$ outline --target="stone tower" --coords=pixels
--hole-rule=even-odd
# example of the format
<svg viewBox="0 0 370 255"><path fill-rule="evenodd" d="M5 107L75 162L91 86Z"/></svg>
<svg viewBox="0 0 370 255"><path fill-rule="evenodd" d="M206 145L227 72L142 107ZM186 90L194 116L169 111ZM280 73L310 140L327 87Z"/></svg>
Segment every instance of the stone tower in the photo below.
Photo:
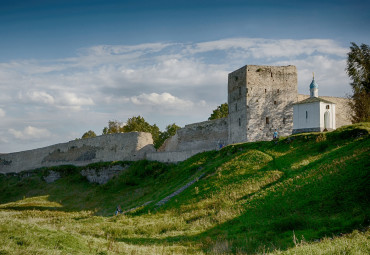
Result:
<svg viewBox="0 0 370 255"><path fill-rule="evenodd" d="M228 75L228 92L229 120L228 136L229 144L235 143L256 141L259 140L271 140L273 133L276 129L280 135L286 136L292 134L293 124L293 108L292 104L297 101L297 72L295 66L266 66L246 65Z"/></svg>

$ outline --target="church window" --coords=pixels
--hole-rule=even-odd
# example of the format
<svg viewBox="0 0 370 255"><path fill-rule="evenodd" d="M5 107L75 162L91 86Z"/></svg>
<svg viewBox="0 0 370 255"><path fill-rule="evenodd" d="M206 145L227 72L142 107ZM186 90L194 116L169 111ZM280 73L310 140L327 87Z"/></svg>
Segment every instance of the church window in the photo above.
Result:
<svg viewBox="0 0 370 255"><path fill-rule="evenodd" d="M326 105L326 109L330 109L330 106L328 105Z"/></svg>
<svg viewBox="0 0 370 255"><path fill-rule="evenodd" d="M269 117L266 117L266 124L269 124Z"/></svg>
<svg viewBox="0 0 370 255"><path fill-rule="evenodd" d="M308 111L306 111L306 119L308 119Z"/></svg>

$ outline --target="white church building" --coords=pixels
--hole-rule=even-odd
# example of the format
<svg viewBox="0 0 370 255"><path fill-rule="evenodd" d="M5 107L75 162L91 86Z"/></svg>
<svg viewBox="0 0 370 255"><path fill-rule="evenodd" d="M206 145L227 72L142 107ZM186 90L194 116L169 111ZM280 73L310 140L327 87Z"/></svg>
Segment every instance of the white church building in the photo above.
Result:
<svg viewBox="0 0 370 255"><path fill-rule="evenodd" d="M313 76L313 79L310 85L310 97L306 99L293 104L293 134L297 133L308 132L318 132L334 130L336 128L335 117L335 104L327 100L323 99L318 96L318 86Z"/></svg>

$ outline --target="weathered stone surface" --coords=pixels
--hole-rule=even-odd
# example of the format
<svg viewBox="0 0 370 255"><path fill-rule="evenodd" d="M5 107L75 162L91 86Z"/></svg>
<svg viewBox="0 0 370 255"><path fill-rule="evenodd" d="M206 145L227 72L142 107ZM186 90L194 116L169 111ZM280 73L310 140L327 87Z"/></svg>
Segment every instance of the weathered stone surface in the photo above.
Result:
<svg viewBox="0 0 370 255"><path fill-rule="evenodd" d="M48 183L52 183L61 178L61 176L59 172L53 171L49 171L49 175L44 177L44 180Z"/></svg>
<svg viewBox="0 0 370 255"><path fill-rule="evenodd" d="M150 133L136 132L122 133L106 135L86 139L82 139L37 149L14 153L5 154L1 154L0 173L19 172L36 168L70 164L80 166L98 162L106 161L135 160L144 159L147 153L155 151L152 138Z"/></svg>
<svg viewBox="0 0 370 255"><path fill-rule="evenodd" d="M89 182L93 183L104 184L124 170L128 168L118 165L117 165L111 167L99 169L85 169L81 171L81 175L86 177Z"/></svg>
<svg viewBox="0 0 370 255"><path fill-rule="evenodd" d="M191 150L167 152L157 152L149 153L145 156L147 160L169 163L173 162L174 163L183 161L187 159L196 154L206 151L206 150L202 149L204 150Z"/></svg>
<svg viewBox="0 0 370 255"><path fill-rule="evenodd" d="M293 113L293 109L292 104L296 101L297 95L297 72L295 66L265 66L247 65L229 74L228 79L228 94L229 116L229 134L228 139L229 143L264 140L272 140L274 129L277 129L280 135L288 135L292 133Z"/></svg>
<svg viewBox="0 0 370 255"><path fill-rule="evenodd" d="M163 152L168 152L197 151L204 151L215 150L219 148L228 144L228 122L227 118L219 119L186 125L184 128L179 129L175 135L167 140L164 144L158 151Z"/></svg>

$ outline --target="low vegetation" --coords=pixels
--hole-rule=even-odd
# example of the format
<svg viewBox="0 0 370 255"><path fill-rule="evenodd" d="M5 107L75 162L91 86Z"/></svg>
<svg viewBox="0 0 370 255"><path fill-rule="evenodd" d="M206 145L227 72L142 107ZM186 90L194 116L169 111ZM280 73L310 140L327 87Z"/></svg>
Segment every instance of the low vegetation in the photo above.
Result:
<svg viewBox="0 0 370 255"><path fill-rule="evenodd" d="M231 254L368 254L370 250L369 241L370 200L369 122L341 128L333 132L302 134L281 138L277 141L248 143L227 146L221 150L202 153L178 164L167 164L146 161L130 162L110 162L95 164L94 169L116 164L131 165L104 185L91 184L80 175L81 167L64 166L37 170L31 174L0 176L0 254ZM160 207L154 204L199 176L200 180ZM62 178L53 183L48 184L42 179L50 170L60 171ZM114 216L116 205L121 205L123 211L135 208L129 212Z"/></svg>

